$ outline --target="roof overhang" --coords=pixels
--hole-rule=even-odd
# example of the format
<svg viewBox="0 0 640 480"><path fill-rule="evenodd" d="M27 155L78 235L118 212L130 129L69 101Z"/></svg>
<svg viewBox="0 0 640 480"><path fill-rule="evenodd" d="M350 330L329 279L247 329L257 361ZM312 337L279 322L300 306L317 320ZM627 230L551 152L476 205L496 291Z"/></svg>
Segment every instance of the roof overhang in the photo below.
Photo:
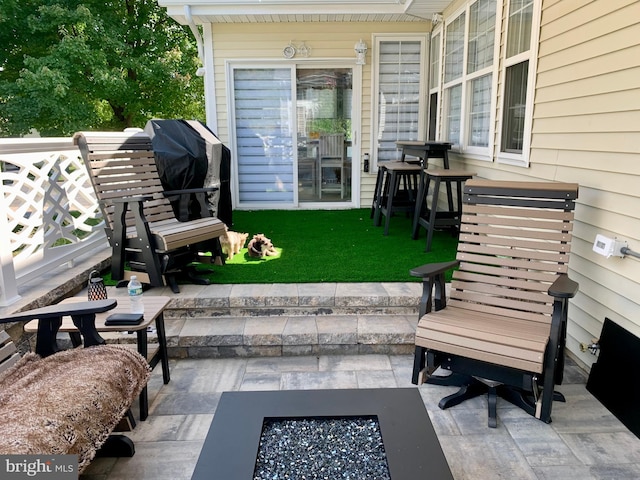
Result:
<svg viewBox="0 0 640 480"><path fill-rule="evenodd" d="M196 24L211 23L265 23L288 22L411 22L431 20L433 14L442 12L452 0L301 0L158 0L159 5L166 8L169 15L183 25L188 23L186 11L190 12L191 17Z"/></svg>

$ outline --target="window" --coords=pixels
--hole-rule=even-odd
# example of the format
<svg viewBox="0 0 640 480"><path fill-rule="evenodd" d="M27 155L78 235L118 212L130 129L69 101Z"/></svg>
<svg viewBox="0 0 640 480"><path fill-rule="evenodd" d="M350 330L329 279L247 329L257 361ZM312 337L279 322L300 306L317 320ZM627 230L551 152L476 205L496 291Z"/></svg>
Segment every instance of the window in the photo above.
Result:
<svg viewBox="0 0 640 480"><path fill-rule="evenodd" d="M428 136L428 141L435 141L437 137L438 123L438 96L440 85L440 61L441 39L441 28L440 30L432 35L430 46L430 58L429 81L429 113Z"/></svg>
<svg viewBox="0 0 640 480"><path fill-rule="evenodd" d="M496 0L478 0L471 3L445 27L444 60L444 138L462 151L489 156L492 125L494 70L494 59L496 28Z"/></svg>
<svg viewBox="0 0 640 480"><path fill-rule="evenodd" d="M502 99L502 119L499 160L509 163L522 164L527 164L528 160L527 156L530 126L530 117L527 113L528 104L531 102L532 92L530 76L532 72L529 64L533 54L533 44L532 31L534 7L534 0L510 0L508 5L507 22L506 30L507 34L503 75L504 81L504 89Z"/></svg>
<svg viewBox="0 0 640 480"><path fill-rule="evenodd" d="M512 66L506 69L505 81L504 108L502 128L502 134L501 151L512 153L522 153L523 145L524 128L526 97L526 90L528 71L528 62L526 61Z"/></svg>
<svg viewBox="0 0 640 480"><path fill-rule="evenodd" d="M425 69L425 54L426 36L414 36L403 38L380 36L375 39L377 57L374 64L377 69L374 79L375 105L375 122L371 132L377 132L373 139L372 151L376 161L395 160L400 156L395 141L404 140L424 140L425 101L420 79Z"/></svg>

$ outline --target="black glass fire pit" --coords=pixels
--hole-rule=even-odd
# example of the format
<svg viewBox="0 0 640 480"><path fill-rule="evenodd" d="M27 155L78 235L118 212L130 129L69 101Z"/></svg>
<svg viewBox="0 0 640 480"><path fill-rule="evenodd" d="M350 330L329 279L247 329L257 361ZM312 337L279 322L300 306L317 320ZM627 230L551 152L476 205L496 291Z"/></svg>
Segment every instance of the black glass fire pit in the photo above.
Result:
<svg viewBox="0 0 640 480"><path fill-rule="evenodd" d="M265 478L332 478L411 480L419 479L449 480L453 478L419 393L415 388L398 389L318 390L249 392L226 392L222 395L191 480L261 480Z"/></svg>

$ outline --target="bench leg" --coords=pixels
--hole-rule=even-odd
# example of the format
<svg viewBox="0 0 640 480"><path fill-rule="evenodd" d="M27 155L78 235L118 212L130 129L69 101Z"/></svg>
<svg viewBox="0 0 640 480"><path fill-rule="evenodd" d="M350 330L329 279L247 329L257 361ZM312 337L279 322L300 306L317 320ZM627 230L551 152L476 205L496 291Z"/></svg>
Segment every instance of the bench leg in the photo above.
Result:
<svg viewBox="0 0 640 480"><path fill-rule="evenodd" d="M414 362L412 378L412 384L419 385L424 382L424 371L426 367L426 361L425 356L426 352L426 348L418 346L416 346L414 356Z"/></svg>
<svg viewBox="0 0 640 480"><path fill-rule="evenodd" d="M488 389L488 426L491 428L497 428L497 394L495 386L489 386Z"/></svg>
<svg viewBox="0 0 640 480"><path fill-rule="evenodd" d="M95 457L132 457L135 453L135 448L132 440L123 435L110 435L105 442L97 452Z"/></svg>
<svg viewBox="0 0 640 480"><path fill-rule="evenodd" d="M443 410L450 407L455 406L467 400L481 395L487 392L488 388L487 386L481 382L474 380L462 386L459 391L441 399L438 405Z"/></svg>

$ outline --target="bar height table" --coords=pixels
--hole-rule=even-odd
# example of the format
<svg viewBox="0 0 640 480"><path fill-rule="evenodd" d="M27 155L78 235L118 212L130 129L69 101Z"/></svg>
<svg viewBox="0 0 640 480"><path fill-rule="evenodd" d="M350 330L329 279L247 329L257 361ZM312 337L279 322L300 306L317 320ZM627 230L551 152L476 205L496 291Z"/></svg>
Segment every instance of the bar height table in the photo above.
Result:
<svg viewBox="0 0 640 480"><path fill-rule="evenodd" d="M421 164L426 168L427 164L430 159L441 158L443 159L443 167L446 169L450 169L449 165L448 152L451 148L451 143L445 142L405 141L397 141L396 143L397 147L401 149L401 161L405 162L405 157L408 155L417 157L421 160Z"/></svg>
<svg viewBox="0 0 640 480"><path fill-rule="evenodd" d="M427 168L429 159L442 157L444 169L449 169L448 151L452 148L449 142L396 141L396 145L402 152L400 161L379 162L371 212L375 227L381 225L381 215L385 215L385 222L384 235L388 235L389 219L395 209L404 209L415 213L420 185L425 182L423 168ZM398 198L399 187L402 180L404 181L403 199ZM447 183L447 191L449 200L453 198L450 184ZM406 155L418 157L418 161L406 161Z"/></svg>

